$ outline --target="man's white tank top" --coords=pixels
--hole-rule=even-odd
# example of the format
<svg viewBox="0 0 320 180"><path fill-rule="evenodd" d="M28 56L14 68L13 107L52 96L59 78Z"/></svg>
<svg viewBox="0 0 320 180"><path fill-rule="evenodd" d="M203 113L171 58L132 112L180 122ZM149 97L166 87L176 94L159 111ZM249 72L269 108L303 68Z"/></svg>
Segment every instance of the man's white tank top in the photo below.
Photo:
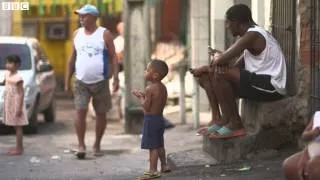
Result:
<svg viewBox="0 0 320 180"><path fill-rule="evenodd" d="M247 50L244 51L245 69L249 71L249 72L253 72L257 74L265 74L271 76L271 83L279 94L285 95L286 93L285 86L286 88L286 65L285 58L279 44L270 33L266 31L261 27L256 26L248 29L248 32L253 31L260 33L264 37L266 41L266 46L264 50L257 56L253 55Z"/></svg>
<svg viewBox="0 0 320 180"><path fill-rule="evenodd" d="M106 29L102 27L98 27L95 32L90 35L86 35L83 27L78 29L78 31L74 39L74 44L76 52L75 75L77 79L87 84L91 84L96 83L102 81L107 78L108 62L107 52L103 36Z"/></svg>

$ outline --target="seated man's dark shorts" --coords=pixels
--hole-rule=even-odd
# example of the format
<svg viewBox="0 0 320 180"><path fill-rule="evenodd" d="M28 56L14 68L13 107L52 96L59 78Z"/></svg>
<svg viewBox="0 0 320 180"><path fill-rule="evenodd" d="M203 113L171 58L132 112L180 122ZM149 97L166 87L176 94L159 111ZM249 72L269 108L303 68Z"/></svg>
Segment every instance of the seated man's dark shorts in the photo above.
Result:
<svg viewBox="0 0 320 180"><path fill-rule="evenodd" d="M164 120L163 116L157 116L147 115L145 116L144 117L144 122L142 136L141 148L144 149L150 149L148 150L156 149L164 147L164 133L165 127Z"/></svg>
<svg viewBox="0 0 320 180"><path fill-rule="evenodd" d="M284 96L278 93L274 87L271 83L271 76L269 75L262 75L254 73L252 73L246 70L242 69L240 71L240 90L237 95L241 98L243 98L255 101L275 101L284 98Z"/></svg>

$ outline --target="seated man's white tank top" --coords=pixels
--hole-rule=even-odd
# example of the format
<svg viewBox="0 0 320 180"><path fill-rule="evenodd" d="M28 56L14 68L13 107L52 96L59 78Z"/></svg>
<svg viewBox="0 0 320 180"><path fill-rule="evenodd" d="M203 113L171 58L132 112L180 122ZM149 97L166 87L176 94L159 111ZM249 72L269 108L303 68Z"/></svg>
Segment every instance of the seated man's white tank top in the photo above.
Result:
<svg viewBox="0 0 320 180"><path fill-rule="evenodd" d="M286 65L285 58L282 51L280 46L276 39L268 32L261 27L257 26L248 29L248 32L252 31L260 33L264 37L266 41L266 46L264 50L257 56L253 55L247 50L244 51L245 69L252 73L270 75L271 77L271 83L279 94L286 95Z"/></svg>

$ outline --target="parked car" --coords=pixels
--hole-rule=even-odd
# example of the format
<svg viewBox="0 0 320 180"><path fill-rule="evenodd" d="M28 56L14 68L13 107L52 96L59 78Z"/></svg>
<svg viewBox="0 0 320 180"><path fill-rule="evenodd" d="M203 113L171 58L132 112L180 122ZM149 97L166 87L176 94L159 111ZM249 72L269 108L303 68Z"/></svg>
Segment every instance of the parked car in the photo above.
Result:
<svg viewBox="0 0 320 180"><path fill-rule="evenodd" d="M5 69L5 57L13 54L18 55L21 59L21 64L19 72L23 79L24 83L25 96L24 98L28 115L29 121L29 125L24 129L28 133L36 133L37 131L38 118L37 117L38 113L42 113L46 122L54 122L56 114L55 101L54 94L56 87L56 81L54 71L47 58L37 39L33 38L24 37L4 36L0 36L0 77L1 81L3 81ZM4 105L3 96L4 86L0 86L0 120L3 119L3 103Z"/></svg>

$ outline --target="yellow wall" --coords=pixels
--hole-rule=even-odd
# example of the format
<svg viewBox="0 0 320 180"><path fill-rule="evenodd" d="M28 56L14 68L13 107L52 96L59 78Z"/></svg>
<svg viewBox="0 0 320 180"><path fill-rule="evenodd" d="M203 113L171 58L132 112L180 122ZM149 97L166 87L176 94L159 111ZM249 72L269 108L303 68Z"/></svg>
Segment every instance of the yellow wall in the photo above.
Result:
<svg viewBox="0 0 320 180"><path fill-rule="evenodd" d="M22 35L22 22L21 11L13 11L12 30L12 34L16 36L18 36Z"/></svg>

